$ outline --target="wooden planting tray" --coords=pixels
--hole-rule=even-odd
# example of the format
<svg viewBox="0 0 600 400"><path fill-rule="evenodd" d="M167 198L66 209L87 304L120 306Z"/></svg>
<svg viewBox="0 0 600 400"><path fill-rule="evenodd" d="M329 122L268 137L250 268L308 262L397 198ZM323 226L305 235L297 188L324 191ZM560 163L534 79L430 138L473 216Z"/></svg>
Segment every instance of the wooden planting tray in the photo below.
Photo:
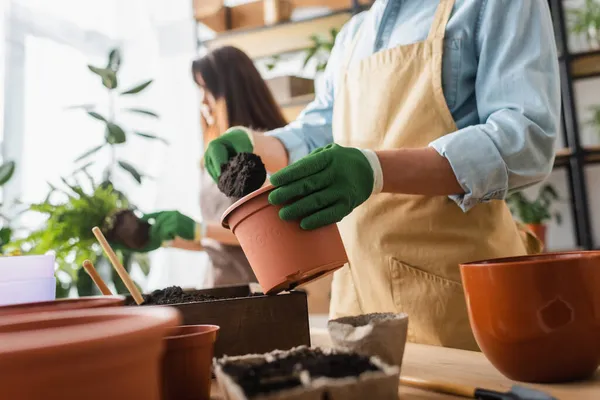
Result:
<svg viewBox="0 0 600 400"><path fill-rule="evenodd" d="M306 293L301 291L291 291L272 296L254 294L249 285L227 286L193 291L223 299L208 301L167 305L177 308L182 314L184 325L209 324L220 326L215 347L215 357L263 353L278 349L282 350L303 345L310 346L309 324ZM128 298L125 304L131 304L134 299Z"/></svg>

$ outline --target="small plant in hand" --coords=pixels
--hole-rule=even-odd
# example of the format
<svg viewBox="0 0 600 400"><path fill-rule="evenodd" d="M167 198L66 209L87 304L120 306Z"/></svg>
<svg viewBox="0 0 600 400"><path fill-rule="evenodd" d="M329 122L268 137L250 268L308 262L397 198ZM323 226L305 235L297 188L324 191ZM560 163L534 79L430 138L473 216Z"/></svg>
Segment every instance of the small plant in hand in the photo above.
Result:
<svg viewBox="0 0 600 400"><path fill-rule="evenodd" d="M559 225L562 221L561 213L556 212L553 214L551 210L552 204L559 199L558 193L551 184L546 184L541 189L536 199L532 201L527 198L522 192L517 192L513 193L507 197L507 201L512 213L520 219L524 224L535 224L540 225L545 223L554 217Z"/></svg>
<svg viewBox="0 0 600 400"><path fill-rule="evenodd" d="M141 250L146 247L150 239L150 229L151 225L147 222L137 217L134 211L130 209L120 209L115 211L105 218L102 228L103 233L110 243L117 243L133 250Z"/></svg>
<svg viewBox="0 0 600 400"><path fill-rule="evenodd" d="M219 190L227 196L234 198L240 198L245 196L260 188L264 183L266 179L266 169L261 159L258 155L251 153L246 153L242 152L237 154L229 160L229 162L222 167L222 173L219 178L218 185Z"/></svg>

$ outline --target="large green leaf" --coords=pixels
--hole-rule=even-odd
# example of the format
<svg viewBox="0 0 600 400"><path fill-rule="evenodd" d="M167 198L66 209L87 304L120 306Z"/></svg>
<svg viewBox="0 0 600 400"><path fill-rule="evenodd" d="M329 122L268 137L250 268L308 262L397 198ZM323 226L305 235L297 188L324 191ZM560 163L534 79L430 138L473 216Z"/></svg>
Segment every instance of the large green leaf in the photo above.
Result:
<svg viewBox="0 0 600 400"><path fill-rule="evenodd" d="M120 160L118 163L119 166L126 171L131 174L131 175L138 183L142 183L142 176L133 165L125 161Z"/></svg>
<svg viewBox="0 0 600 400"><path fill-rule="evenodd" d="M87 114L96 119L106 123L107 121L107 119L105 117L98 113L93 111L88 111Z"/></svg>
<svg viewBox="0 0 600 400"><path fill-rule="evenodd" d="M90 149L84 153L75 160L75 162L78 162L94 154L104 147L105 144L104 143L100 145ZM89 164L85 165L87 166L91 165Z"/></svg>
<svg viewBox="0 0 600 400"><path fill-rule="evenodd" d="M0 186L1 186L7 183L12 177L14 173L16 166L15 162L13 161L9 161L0 165Z"/></svg>
<svg viewBox="0 0 600 400"><path fill-rule="evenodd" d="M12 229L8 227L4 227L0 229L0 248L1 248L10 242L12 234Z"/></svg>
<svg viewBox="0 0 600 400"><path fill-rule="evenodd" d="M101 68L90 65L87 67L94 73L101 77L104 86L109 89L113 89L117 88L118 84L116 73L112 69L108 68Z"/></svg>
<svg viewBox="0 0 600 400"><path fill-rule="evenodd" d="M153 117L158 118L158 114L157 114L152 111L147 110L143 109L135 108L126 108L123 110L130 112L141 114Z"/></svg>
<svg viewBox="0 0 600 400"><path fill-rule="evenodd" d="M135 134L141 137L153 140L157 140L161 141L166 144L169 144L169 142L165 139L161 137L151 134L135 131L134 132Z"/></svg>
<svg viewBox="0 0 600 400"><path fill-rule="evenodd" d="M121 54L119 49L115 48L110 51L108 60L107 67L116 73L118 72L120 67L121 61Z"/></svg>
<svg viewBox="0 0 600 400"><path fill-rule="evenodd" d="M148 87L153 81L152 79L137 85L121 93L123 95L136 94L142 91Z"/></svg>
<svg viewBox="0 0 600 400"><path fill-rule="evenodd" d="M107 122L106 127L106 139L108 143L113 144L121 144L126 142L126 135L123 129L118 125L111 122Z"/></svg>

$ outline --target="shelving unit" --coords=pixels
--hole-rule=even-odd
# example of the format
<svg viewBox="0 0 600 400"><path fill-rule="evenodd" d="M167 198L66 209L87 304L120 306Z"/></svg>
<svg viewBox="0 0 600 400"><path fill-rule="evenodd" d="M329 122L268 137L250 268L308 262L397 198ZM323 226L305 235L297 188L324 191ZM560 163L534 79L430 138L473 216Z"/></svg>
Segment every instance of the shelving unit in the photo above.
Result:
<svg viewBox="0 0 600 400"><path fill-rule="evenodd" d="M576 247L583 249L593 249L595 244L592 232L585 171L585 165L600 163L600 146L585 147L581 144L573 86L575 80L600 77L600 50L571 54L568 48L568 39L563 0L548 0L550 5L560 57L559 56L562 99L562 111L561 115L562 133L566 148L557 151L554 168L565 168L568 176L569 195L572 200L571 210L575 227ZM331 28L340 28L356 13L368 8L373 1L367 0L290 0L294 6L320 6L325 4L331 8L331 12L327 14L305 19L285 22L269 26L230 30L209 38L198 37L198 46L210 49L225 45L234 45L243 50L255 60L270 56L301 51L310 46L309 38L311 34L327 34ZM313 98L310 94L280 106L287 120L293 120Z"/></svg>

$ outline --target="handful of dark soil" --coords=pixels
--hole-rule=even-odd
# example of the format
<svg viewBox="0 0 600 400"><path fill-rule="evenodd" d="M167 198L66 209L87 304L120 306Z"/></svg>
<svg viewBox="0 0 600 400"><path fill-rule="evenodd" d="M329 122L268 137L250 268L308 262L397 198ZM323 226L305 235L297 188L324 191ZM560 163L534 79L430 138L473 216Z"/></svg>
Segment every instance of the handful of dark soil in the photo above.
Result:
<svg viewBox="0 0 600 400"><path fill-rule="evenodd" d="M159 289L154 291L149 294L142 294L144 301L141 305L163 305L187 303L214 301L233 297L220 297L204 294L197 291L184 291L180 286L171 286L164 289ZM126 299L126 305L135 305L135 301L131 298ZM265 294L256 292L248 295L247 297L263 296Z"/></svg>
<svg viewBox="0 0 600 400"><path fill-rule="evenodd" d="M108 241L112 243L117 243L133 250L139 250L144 248L147 244L150 238L150 229L151 225L147 222L139 219L132 210L126 209L118 211L114 214L108 217L102 229L103 233Z"/></svg>
<svg viewBox="0 0 600 400"><path fill-rule="evenodd" d="M223 166L223 170L218 182L218 189L228 197L239 198L243 197L260 188L266 180L266 169L261 159L258 155L251 153L239 153L228 161L228 163Z"/></svg>
<svg viewBox="0 0 600 400"><path fill-rule="evenodd" d="M260 394L266 394L296 387L301 386L301 373L307 374L311 380L322 377L332 378L355 377L367 371L381 371L379 367L373 364L368 357L350 353L340 353L328 354L317 348L313 349L302 347L293 350L289 353L277 357L273 360L267 360L257 363L231 363L223 362L222 367L223 372L229 375L243 389L245 394L250 398L254 397Z"/></svg>

